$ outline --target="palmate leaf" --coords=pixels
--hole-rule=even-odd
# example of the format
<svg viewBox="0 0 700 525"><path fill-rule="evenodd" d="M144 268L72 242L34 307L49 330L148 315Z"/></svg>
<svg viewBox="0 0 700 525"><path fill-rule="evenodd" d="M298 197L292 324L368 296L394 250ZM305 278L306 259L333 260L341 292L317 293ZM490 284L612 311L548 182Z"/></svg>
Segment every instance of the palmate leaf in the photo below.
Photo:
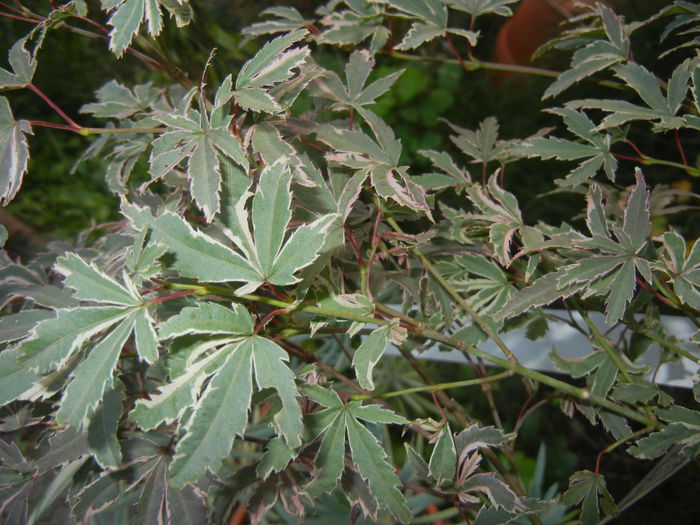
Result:
<svg viewBox="0 0 700 525"><path fill-rule="evenodd" d="M412 517L404 496L397 488L400 482L394 471L394 467L386 461L386 454L374 435L359 420L382 424L405 424L406 420L390 411L374 405L363 407L359 401L352 401L345 406L336 393L318 386L306 386L302 388L304 394L325 408L312 414L309 421L316 436L323 435L320 447L315 459L315 470L314 480L307 489L310 494L319 495L334 489L344 469L346 438L349 445L353 463L361 477L367 481L370 490L379 505L387 510L400 521L405 523Z"/></svg>
<svg viewBox="0 0 700 525"><path fill-rule="evenodd" d="M603 3L597 3L596 8L607 40L595 39L578 49L573 55L571 63L571 68L560 74L556 81L549 86L543 95L543 99L557 95L581 80L595 73L628 59L630 45L629 40L629 30L612 10Z"/></svg>
<svg viewBox="0 0 700 525"><path fill-rule="evenodd" d="M640 170L636 171L636 183L631 192L624 214L622 227L607 220L603 206L601 188L593 184L587 198L587 225L592 237L566 237L562 248L571 246L585 250L585 255L579 261L539 278L532 285L517 292L499 314L500 320L521 313L529 308L542 305L583 291L585 296L604 296L606 305L606 322L610 325L623 317L627 305L632 298L636 287L637 272L648 282L652 281L650 261L640 255L646 244L651 231L649 204L649 193Z"/></svg>
<svg viewBox="0 0 700 525"><path fill-rule="evenodd" d="M132 90L112 79L96 91L97 102L83 105L80 110L81 113L88 113L100 118L109 118L124 119L148 110L156 101L161 94L159 90L153 87L150 83L137 85Z"/></svg>
<svg viewBox="0 0 700 525"><path fill-rule="evenodd" d="M697 62L689 59L682 63L675 69L667 83L667 94L664 96L656 78L651 72L642 66L633 62L615 66L613 69L618 77L624 81L629 87L635 90L646 105L642 106L622 100L607 99L599 100L590 99L576 100L567 103L568 107L599 109L609 113L601 122L597 129L617 127L634 120L644 120L654 122L654 128L658 130L666 130L677 129L686 125L684 117L676 115L681 108L687 92L691 71L697 68Z"/></svg>
<svg viewBox="0 0 700 525"><path fill-rule="evenodd" d="M395 48L401 50L411 50L435 38L444 36L448 32L468 38L472 45L476 44L478 33L458 28L448 28L448 12L444 2L440 0L379 0L382 2L409 15L415 20L402 40Z"/></svg>
<svg viewBox="0 0 700 525"><path fill-rule="evenodd" d="M326 71L315 83L319 88L323 95L335 101L334 109L354 108L359 110L364 106L375 103L377 98L387 92L398 78L403 74L404 70L399 70L378 79L366 86L367 81L375 65L375 61L367 50L356 50L351 54L345 69L346 82L343 82L334 71Z"/></svg>
<svg viewBox="0 0 700 525"><path fill-rule="evenodd" d="M314 21L305 19L295 7L279 6L277 7L271 7L264 10L260 13L260 17L276 17L276 18L254 23L242 30L243 35L256 36L268 34L291 32L309 26Z"/></svg>
<svg viewBox="0 0 700 525"><path fill-rule="evenodd" d="M161 0L101 0L103 10L111 14L108 23L113 28L110 34L109 49L120 58L129 46L132 40L139 30L143 21L147 24L149 35L158 36L162 30L163 26L161 6L166 7L175 17L179 26L187 24L192 13L187 0L177 0L173 2Z"/></svg>
<svg viewBox="0 0 700 525"><path fill-rule="evenodd" d="M240 198L231 217L230 229L227 233L244 256L205 234L195 230L182 219L169 211L154 219L148 210L129 207L124 208L137 229L150 228L152 240L166 243L169 251L176 256L171 266L186 276L209 282L245 282L239 293L252 291L265 281L282 286L294 284L300 280L294 274L309 265L316 259L324 243L328 228L335 219L335 214L324 215L312 223L301 226L288 236L287 228L290 218L291 195L289 191L292 176L283 158L281 161L265 168L261 174L251 211L253 234L248 223L249 217L246 207L251 195L247 192Z"/></svg>
<svg viewBox="0 0 700 525"><path fill-rule="evenodd" d="M339 129L330 125L319 126L318 138L336 151L326 154L327 159L360 171L370 175L372 184L379 196L386 200L390 199L403 206L416 210L421 210L431 217L426 198L425 190L413 181L407 171L407 167L398 165L401 152L401 143L387 124L369 110L363 109L360 112L372 130L376 138L376 142L362 131L351 131Z"/></svg>
<svg viewBox="0 0 700 525"><path fill-rule="evenodd" d="M290 447L299 446L302 431L301 410L296 399L298 395L292 371L282 362L288 359L287 355L278 345L263 337L253 336L225 347L226 357L198 401L184 430L184 435L175 450L175 457L169 471L171 484L178 486L200 479L207 469L217 471L222 458L229 454L236 433L241 435L245 429L252 391L253 367L256 382L260 389L271 387L277 390L282 401L282 408L274 417L275 425Z"/></svg>
<svg viewBox="0 0 700 525"><path fill-rule="evenodd" d="M585 470L577 472L570 477L569 484L569 488L563 495L563 502L568 505L582 504L580 518L582 525L594 525L600 522L600 507L607 516L616 516L618 512L612 497L607 489L603 476Z"/></svg>
<svg viewBox="0 0 700 525"><path fill-rule="evenodd" d="M161 114L154 118L168 126L168 130L154 141L150 161L152 181L164 176L184 160L188 159L187 172L190 183L191 196L210 222L220 210L221 164L223 158L229 159L248 171L248 160L242 146L229 129L232 117L227 114L228 102L232 96L230 75L219 88L215 97L215 103L210 115L190 108L182 113Z"/></svg>
<svg viewBox="0 0 700 525"><path fill-rule="evenodd" d="M381 50L387 42L390 34L389 29L382 24L384 11L384 6L372 2L356 1L344 2L346 9L332 12L327 8L319 8L318 12L324 15L320 22L329 29L324 30L318 38L320 43L345 46L351 44L357 45L370 38L369 48L370 54L374 55Z"/></svg>
<svg viewBox="0 0 700 525"><path fill-rule="evenodd" d="M574 141L552 137L546 138L537 138L524 142L521 146L514 149L514 153L519 153L529 157L538 157L545 159L556 158L560 160L584 160L564 178L557 180L557 184L564 186L572 186L584 183L595 176L602 168L609 180L614 181L617 167L617 161L610 150L613 141L611 135L595 131L595 124L582 112L578 112L571 109L559 108L547 110L562 117L569 131L575 134L580 140Z"/></svg>
<svg viewBox="0 0 700 525"><path fill-rule="evenodd" d="M696 309L700 309L700 244L696 241L688 252L685 240L678 233L668 232L663 235L662 239L665 252L661 256L661 261L654 264L655 268L668 273L673 283L674 292L678 298L685 303Z"/></svg>
<svg viewBox="0 0 700 525"><path fill-rule="evenodd" d="M261 111L269 113L276 113L285 110L270 93L269 88L292 78L295 69L299 68L308 58L310 51L307 46L289 49L294 44L307 36L308 30L302 29L275 39L267 43L256 55L243 65L237 77L232 95L239 106L252 111Z"/></svg>
<svg viewBox="0 0 700 525"><path fill-rule="evenodd" d="M298 394L293 373L284 362L288 360L287 354L275 343L267 339L253 335L253 319L241 305L234 305L232 310L213 303L203 303L195 307L188 307L162 325L160 332L161 337L174 337L198 333L214 333L231 336L213 344L220 347L187 367L182 373L160 388L159 392L150 399L138 401L129 417L143 429L152 429L164 422L168 423L180 418L191 407L192 413L183 428L183 434L175 449L175 457L169 469L169 479L176 487L201 478L207 470L217 472L221 459L229 453L236 435L244 433L253 390L253 376L259 389L274 388L279 394L281 408L273 417L274 424L289 447L299 447L302 429L300 408L296 398ZM201 394L202 385L209 377L209 381Z"/></svg>
<svg viewBox="0 0 700 525"><path fill-rule="evenodd" d="M24 120L15 121L10 108L9 103L5 97L0 97L0 202L3 206L12 200L21 186L23 177L26 172L29 158L29 149L26 134L33 134L30 123Z"/></svg>

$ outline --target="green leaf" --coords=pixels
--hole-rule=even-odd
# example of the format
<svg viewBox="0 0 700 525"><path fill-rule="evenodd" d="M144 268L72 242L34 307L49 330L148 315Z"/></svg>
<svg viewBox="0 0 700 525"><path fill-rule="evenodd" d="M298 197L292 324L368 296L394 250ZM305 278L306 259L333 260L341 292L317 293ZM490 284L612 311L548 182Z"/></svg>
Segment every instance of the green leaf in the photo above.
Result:
<svg viewBox="0 0 700 525"><path fill-rule="evenodd" d="M166 212L156 219L147 210L134 208L134 213L130 216L136 228L141 229L145 227L150 228L152 239L156 242L164 242L175 256L172 267L181 272L185 276L199 279L205 282L225 282L229 281L250 283L261 282L260 275L248 261L232 250L214 239L201 232L195 230L182 219L171 212Z"/></svg>
<svg viewBox="0 0 700 525"><path fill-rule="evenodd" d="M329 492L335 488L344 468L345 444L345 427L343 414L339 411L332 411L334 415L328 423L328 429L324 435L317 453L314 459L314 469L312 481L306 488L311 497L317 497L324 493Z"/></svg>
<svg viewBox="0 0 700 525"><path fill-rule="evenodd" d="M72 379L65 391L55 418L58 423L83 428L86 420L94 408L103 397L105 391L112 383L112 375L123 347L133 328L134 318L133 314L113 328L111 332L91 348L86 359L81 362L71 374Z"/></svg>
<svg viewBox="0 0 700 525"><path fill-rule="evenodd" d="M81 107L80 112L91 114L99 118L106 118L125 119L139 113L147 111L157 100L160 95L159 90L153 87L150 83L137 85L132 90L112 79L96 91L97 102L87 104Z"/></svg>
<svg viewBox="0 0 700 525"><path fill-rule="evenodd" d="M122 457L120 445L116 435L122 410L123 394L124 387L118 379L112 388L108 389L104 394L102 402L92 416L87 431L87 439L90 452L98 463L104 469L117 469L122 461Z"/></svg>
<svg viewBox="0 0 700 525"><path fill-rule="evenodd" d="M92 263L88 263L77 254L69 253L57 260L55 270L65 276L65 286L72 288L76 291L76 295L78 299L106 304L111 304L127 306L134 306L141 303L141 297L129 291L113 279L102 272Z"/></svg>
<svg viewBox="0 0 700 525"><path fill-rule="evenodd" d="M513 13L509 6L518 0L446 0L447 5L454 9L467 13L474 19L485 14L493 14L501 16L511 16Z"/></svg>
<svg viewBox="0 0 700 525"><path fill-rule="evenodd" d="M174 458L169 469L170 483L175 487L180 487L189 482L197 481L203 477L207 470L218 471L221 460L229 454L236 434L242 434L246 427L248 410L252 393L251 374L253 346L247 342L227 346L227 357L194 407L194 413L188 421L183 438L177 444Z"/></svg>
<svg viewBox="0 0 700 525"><path fill-rule="evenodd" d="M297 9L293 7L279 6L267 8L260 13L260 17L269 16L275 16L277 18L255 23L247 27L243 28L242 33L246 35L256 36L275 33L285 33L306 27L314 21L304 19Z"/></svg>
<svg viewBox="0 0 700 525"><path fill-rule="evenodd" d="M386 453L373 435L350 414L345 414L345 421L348 440L352 455L353 462L357 465L359 474L368 482L370 490L381 506L385 507L393 516L403 523L409 522L411 516L411 512L402 493L397 488L401 483L394 471L394 467L386 461Z"/></svg>
<svg viewBox="0 0 700 525"><path fill-rule="evenodd" d="M352 364L355 369L358 382L364 388L370 390L374 390L375 386L373 381L372 374L374 368L385 351L391 335L391 326L387 325L376 329L364 339L354 354Z"/></svg>
<svg viewBox="0 0 700 525"><path fill-rule="evenodd" d="M236 90L235 95L236 103L241 107L248 110L256 112L263 112L272 114L281 112L282 108L272 95L265 90L260 88L245 88Z"/></svg>
<svg viewBox="0 0 700 525"><path fill-rule="evenodd" d="M183 373L168 383L159 388L159 392L150 399L137 401L129 416L138 426L145 430L155 429L161 422L169 423L181 417L187 409L191 407L205 380L216 371L216 367L221 359L227 355L228 346L224 346L188 366Z"/></svg>
<svg viewBox="0 0 700 525"><path fill-rule="evenodd" d="M438 487L447 483L451 483L454 479L456 470L457 456L454 441L449 424L446 421L440 431L439 436L431 455L429 463L429 469L430 475L437 481Z"/></svg>
<svg viewBox="0 0 700 525"><path fill-rule="evenodd" d="M140 358L148 363L153 363L159 358L158 347L158 338L154 328L155 321L150 315L146 308L142 308L136 311L134 321L134 334L137 352Z"/></svg>
<svg viewBox="0 0 700 525"><path fill-rule="evenodd" d="M24 37L13 44L9 51L8 60L12 71L10 71L0 68L0 89L11 88L21 88L31 84L37 66L37 62L32 55L26 48L26 44L29 37Z"/></svg>
<svg viewBox="0 0 700 525"><path fill-rule="evenodd" d="M569 173L565 179L556 182L563 186L573 186L586 182L603 168L609 180L614 181L617 167L617 161L610 150L612 140L610 135L600 133L595 131L595 124L582 112L578 112L571 109L561 108L548 111L560 115L569 130L577 136L577 142L558 138L536 138L525 142L513 151L531 157L539 157L543 159L556 158L560 160L584 160Z"/></svg>
<svg viewBox="0 0 700 525"><path fill-rule="evenodd" d="M695 242L690 250L687 249L686 243L682 236L674 232L666 232L662 238L664 249L660 257L662 265L657 263L658 268L668 272L673 283L674 292L681 301L696 309L700 309L700 244Z"/></svg>
<svg viewBox="0 0 700 525"><path fill-rule="evenodd" d="M81 344L94 335L108 328L128 315L129 311L122 308L112 307L89 307L70 310L59 310L55 318L48 319L38 324L30 337L22 342L18 348L20 362L27 368L41 372L47 372L60 368L73 353L79 348Z"/></svg>
<svg viewBox="0 0 700 525"><path fill-rule="evenodd" d="M272 439L268 442L266 451L256 469L256 475L265 480L271 472L279 472L283 470L296 455L294 449L288 446L282 438L278 436Z"/></svg>
<svg viewBox="0 0 700 525"><path fill-rule="evenodd" d="M515 438L515 434L512 433L506 434L501 430L493 426L481 427L475 424L461 431L454 439L457 452L462 457L472 451L484 448L495 447L500 446L507 443Z"/></svg>
<svg viewBox="0 0 700 525"><path fill-rule="evenodd" d="M290 46L306 37L308 30L300 30L277 38L267 43L254 57L244 64L237 77L235 85L236 89L267 86L287 80L293 76L293 69L299 66L308 56L309 49L304 47L287 51Z"/></svg>
<svg viewBox="0 0 700 525"><path fill-rule="evenodd" d="M273 388L277 391L283 407L274 415L275 425L290 447L297 447L301 445L301 436L303 429L301 418L301 409L297 400L299 394L294 379L294 374L285 363L289 359L287 353L273 341L256 336L246 339L246 343L252 347L252 354L255 367L255 378L259 389Z"/></svg>
<svg viewBox="0 0 700 525"><path fill-rule="evenodd" d="M471 476L461 485L458 490L463 493L474 492L480 492L485 494L494 506L501 507L511 512L515 511L518 499L514 492L502 481L498 479L494 473L478 473Z"/></svg>
<svg viewBox="0 0 700 525"><path fill-rule="evenodd" d="M16 399L20 398L26 393L32 389L37 382L41 379L40 375L18 361L18 352L13 350L5 350L0 353L0 404L4 405Z"/></svg>
<svg viewBox="0 0 700 525"><path fill-rule="evenodd" d="M45 310L40 310L26 310L12 314L0 317L0 343L4 343L24 338L30 334L32 328L40 322L55 316L55 313Z"/></svg>
<svg viewBox="0 0 700 525"><path fill-rule="evenodd" d="M265 275L270 275L274 261L283 243L287 225L291 218L291 195L290 190L291 176L284 163L275 163L264 170L261 174L257 190L253 199L252 210L252 219L255 238L257 259Z"/></svg>
<svg viewBox="0 0 700 525"><path fill-rule="evenodd" d="M173 338L189 334L215 334L250 335L253 331L253 319L243 305L234 302L230 308L211 302L200 302L196 306L183 308L179 313L159 325L159 334L161 339Z"/></svg>
<svg viewBox="0 0 700 525"><path fill-rule="evenodd" d="M102 0L103 7L112 14L107 23L114 28L110 33L109 49L120 58L130 44L144 20L147 24L149 34L154 37L159 35L163 27L161 10L159 4L163 3L167 8L169 3L162 0L128 0L107 2ZM186 13L191 13L190 7L184 2L179 2L178 9L182 10L182 15L178 17L178 25L183 25L187 17Z"/></svg>
<svg viewBox="0 0 700 525"><path fill-rule="evenodd" d="M23 177L26 172L29 158L29 150L26 135L32 133L31 125L26 120L15 121L6 97L0 97L0 202L3 206L13 199L21 186Z"/></svg>
<svg viewBox="0 0 700 525"><path fill-rule="evenodd" d="M596 474L585 470L577 472L570 477L569 484L569 488L563 495L562 499L565 504L570 505L575 505L582 502L582 506L580 518L583 525L594 525L600 522L600 514L599 507L601 507L606 515L615 517L618 513L613 499L606 487L605 481L602 475Z"/></svg>
<svg viewBox="0 0 700 525"><path fill-rule="evenodd" d="M688 88L688 82L690 74L688 60L677 67L669 80L667 98L663 95L656 78L649 70L634 62L630 62L616 66L614 70L617 76L625 82L627 86L635 90L647 107L630 103L624 100L604 99L590 99L576 100L569 102L567 106L599 109L611 113L606 116L598 127L600 129L620 126L634 120L648 120L655 122L655 129L660 130L677 129L685 125L684 118L675 115L680 108Z"/></svg>
<svg viewBox="0 0 700 525"><path fill-rule="evenodd" d="M168 463L164 457L156 461L153 467L144 478L144 482L141 488L141 494L137 506L137 511L134 521L137 523L146 523L159 524L167 522L168 514L168 501L167 497L168 487L166 476Z"/></svg>
<svg viewBox="0 0 700 525"><path fill-rule="evenodd" d="M543 99L557 95L579 81L620 62L627 60L629 52L629 39L621 20L611 9L603 4L597 4L597 9L605 27L607 36L611 40L594 39L574 53L571 63L571 68L560 74L556 81L549 86L544 94Z"/></svg>

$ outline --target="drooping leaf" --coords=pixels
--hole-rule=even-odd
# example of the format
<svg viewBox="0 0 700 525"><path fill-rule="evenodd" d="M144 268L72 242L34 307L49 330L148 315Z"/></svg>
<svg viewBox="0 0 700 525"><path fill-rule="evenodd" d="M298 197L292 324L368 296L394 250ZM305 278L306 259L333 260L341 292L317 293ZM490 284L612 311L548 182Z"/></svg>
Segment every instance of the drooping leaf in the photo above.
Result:
<svg viewBox="0 0 700 525"><path fill-rule="evenodd" d="M456 470L457 455L453 436L449 425L446 421L444 425L441 429L430 458L429 465L429 470L430 474L437 482L438 486L453 482Z"/></svg>
<svg viewBox="0 0 700 525"><path fill-rule="evenodd" d="M385 351L391 335L391 326L387 325L376 329L368 335L354 353L352 364L355 369L358 382L364 388L370 390L374 390L375 386L372 376L373 369Z"/></svg>
<svg viewBox="0 0 700 525"><path fill-rule="evenodd" d="M569 488L563 495L563 501L568 505L582 504L580 519L583 525L593 525L600 522L600 508L607 516L617 516L617 509L613 499L607 489L603 476L584 470L576 473L571 476L569 482Z"/></svg>
<svg viewBox="0 0 700 525"><path fill-rule="evenodd" d="M122 410L123 392L123 386L118 379L112 387L105 392L101 403L91 418L87 431L87 439L90 452L103 469L113 468L118 468L122 461L122 455L120 445L116 435L119 421Z"/></svg>
<svg viewBox="0 0 700 525"><path fill-rule="evenodd" d="M274 417L275 425L289 446L299 446L302 429L300 407L296 399L297 393L293 372L282 362L288 359L286 353L272 341L258 336L253 336L227 346L221 351L225 357L194 407L193 412L184 429L184 434L175 450L175 456L169 470L170 482L176 487L199 479L208 469L214 472L218 470L221 459L229 453L235 437L245 430L252 393L253 367L255 372L255 381L260 389L273 388L277 390L283 406Z"/></svg>
<svg viewBox="0 0 700 525"><path fill-rule="evenodd" d="M88 355L71 374L71 381L65 391L55 420L60 424L65 424L81 428L85 426L85 421L102 398L106 389L111 386L113 373L122 349L133 328L134 318L133 314L121 322L107 335L90 350Z"/></svg>
<svg viewBox="0 0 700 525"><path fill-rule="evenodd" d="M28 121L23 120L15 121L6 97L0 97L0 203L4 205L13 199L21 186L23 177L26 172L29 158L29 149L26 137L27 134L32 134L32 130Z"/></svg>
<svg viewBox="0 0 700 525"><path fill-rule="evenodd" d="M228 356L194 407L194 412L185 428L185 434L176 447L174 459L169 468L169 480L174 487L181 487L186 483L198 480L209 470L216 472L222 458L229 454L236 434L243 434L247 421L247 414L252 392L252 358L253 346L249 344L238 344L226 348Z"/></svg>
<svg viewBox="0 0 700 525"><path fill-rule="evenodd" d="M379 505L385 508L401 521L405 522L411 517L403 494L398 490L399 480L392 467L386 460L386 453L375 437L359 420L380 423L406 423L406 420L385 409L374 406L363 406L356 400L345 406L335 392L316 386L305 386L302 390L305 395L326 408L311 415L308 420L314 435L324 435L315 459L314 479L308 488L311 494L318 495L332 490L343 472L346 447L346 435L351 451L352 461L362 479L366 480Z"/></svg>
<svg viewBox="0 0 700 525"><path fill-rule="evenodd" d="M357 466L359 474L368 482L371 492L378 502L404 524L409 521L411 514L404 497L397 487L399 480L395 473L393 468L386 460L386 454L370 431L354 417L351 407L345 415L345 421L348 441L352 455L353 462Z"/></svg>
<svg viewBox="0 0 700 525"><path fill-rule="evenodd" d="M163 26L161 7L161 3L175 15L179 26L186 24L191 16L191 9L186 1L179 1L173 6L162 0L125 0L121 1L107 0L101 0L104 9L110 13L108 24L112 26L109 46L111 51L119 57L123 55L144 22L147 24L149 35L158 36L162 30Z"/></svg>

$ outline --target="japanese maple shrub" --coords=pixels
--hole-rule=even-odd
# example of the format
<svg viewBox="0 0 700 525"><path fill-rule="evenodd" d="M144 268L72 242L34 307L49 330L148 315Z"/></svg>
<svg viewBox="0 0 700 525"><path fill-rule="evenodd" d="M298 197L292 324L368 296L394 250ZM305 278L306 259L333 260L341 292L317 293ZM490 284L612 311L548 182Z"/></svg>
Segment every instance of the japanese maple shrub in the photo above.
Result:
<svg viewBox="0 0 700 525"><path fill-rule="evenodd" d="M510 16L516 0L333 0L307 19L292 7L269 8L244 34L263 43L252 57L218 83L208 79L217 55L201 66L202 82L191 82L156 41L166 24L186 28L193 14L187 0L78 0L34 9L20 1L1 4L0 15L35 27L9 49L9 65L0 71L0 89L33 91L63 122L22 120L0 96L0 193L5 204L17 195L27 170L31 144L46 139L45 126L86 137L83 159L101 157L108 188L120 198L123 221L81 237L74 246L55 242L29 261L1 253L0 401L3 405L0 447L0 512L7 523L35 523L63 506L76 523L233 523L245 511L254 523L309 522L316 518L407 522L437 510L443 522L595 523L619 511L605 484L603 454L622 447L642 462L661 457L679 467L698 455L700 415L692 401L679 402L657 382L644 358L656 343L663 362L682 360L697 368L699 334L683 341L664 327L660 312L673 313L700 327L700 242L672 216L698 204L690 183L680 190L658 184L659 179L692 181L700 171L683 144L697 143L700 126L699 7L681 0L647 20L628 22L603 3L591 5L552 46L570 53L570 66L561 72L484 62L475 57L481 17ZM454 151L420 150L433 169L404 165L401 142L373 105L396 84L403 71L377 76L375 64L437 59L471 71L485 68L553 78L544 95L560 125L518 140L499 140L497 118L486 118L475 131L446 122ZM172 77L167 84L110 82L86 98L81 112L104 122L102 127L83 126L33 83L43 50L59 30L101 37L117 61L127 53ZM555 404L607 430L608 443L595 464L570 474L569 487L543 491L541 476L528 486L514 454L521 423L544 404ZM562 160L556 190L539 198L556 199L565 192L578 194L584 209L565 223L527 223L515 194L506 190L512 167L525 158ZM572 361L545 347L561 373L556 377L523 366L501 334L525 324L532 338L544 335L555 316L546 305L568 309L565 321L591 341L588 356ZM436 345L461 352L475 371L470 377L440 384L411 350ZM631 39L652 24L664 28L659 41L667 74L656 74L657 61L636 62ZM523 405L517 418L502 419L492 396L494 384L519 376ZM449 396L466 390L491 402L490 417L480 417ZM633 139L650 134L668 146L659 156L645 155ZM326 70L315 58L329 52L343 57L344 68ZM570 91L598 84L596 97L565 99ZM417 382L401 382L397 362L414 370ZM606 331L593 321L597 311L619 332ZM497 355L481 348L488 339L500 349Z"/></svg>

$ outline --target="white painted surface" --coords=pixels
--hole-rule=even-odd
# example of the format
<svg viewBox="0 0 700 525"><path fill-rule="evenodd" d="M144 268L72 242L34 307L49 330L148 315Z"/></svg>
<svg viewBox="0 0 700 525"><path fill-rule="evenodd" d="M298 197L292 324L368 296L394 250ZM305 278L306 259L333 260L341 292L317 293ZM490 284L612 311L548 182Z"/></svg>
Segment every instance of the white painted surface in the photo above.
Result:
<svg viewBox="0 0 700 525"><path fill-rule="evenodd" d="M561 356L571 359L583 357L594 351L587 337L566 323L548 320L549 330L545 336L534 341L528 340L524 328L500 335L504 342L513 352L523 366L545 372L559 372L549 357L553 346ZM656 373L656 383L682 387L693 387L693 377L699 373L698 366L689 359L683 358L674 362L661 364ZM672 316L660 316L668 334L682 341L679 346L693 355L700 355L699 346L689 342L696 330L691 322L685 318ZM457 350L447 352L439 350L439 346L436 344L422 352L414 351L414 355L421 359L465 363L465 357ZM636 365L646 364L650 365L649 378L653 374L659 364L661 353L659 343L654 343ZM495 356L505 357L492 340L479 345L479 348ZM588 315L592 321L604 334L607 330L602 314L593 312ZM568 312L561 310L544 310L548 313L564 318L568 318ZM607 334L614 342L622 330L618 329ZM574 319L582 326L586 325L577 313L573 313ZM391 354L399 354L398 349L391 347L387 352Z"/></svg>

